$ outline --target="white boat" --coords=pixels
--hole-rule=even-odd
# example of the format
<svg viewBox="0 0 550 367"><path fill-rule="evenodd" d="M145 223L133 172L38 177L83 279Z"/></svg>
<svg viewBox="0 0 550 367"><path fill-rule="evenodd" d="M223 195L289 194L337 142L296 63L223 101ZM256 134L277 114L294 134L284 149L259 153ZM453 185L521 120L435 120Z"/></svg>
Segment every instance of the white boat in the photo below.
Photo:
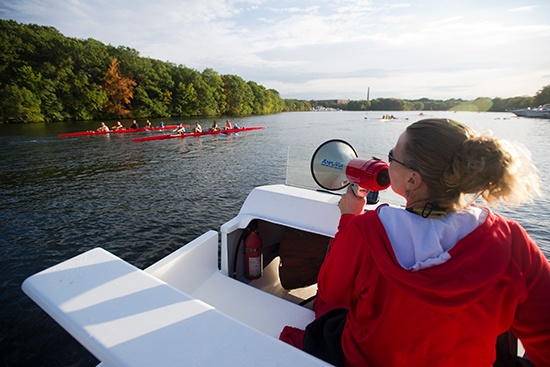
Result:
<svg viewBox="0 0 550 367"><path fill-rule="evenodd" d="M91 250L29 277L23 284L23 291L106 366L140 366L219 365L282 366L286 365L321 366L326 363L278 340L279 335L285 325L303 328L314 319L313 310L298 304L316 294L316 285L289 291L284 289L279 280L279 257L270 258L267 254L276 253L276 247L287 228L333 237L336 232L339 216L338 195L280 184L255 188L248 196L237 216L222 225L219 232L209 231L146 269L141 270L101 248ZM261 278L249 282L245 275L242 254L237 260L237 269L232 268L238 240L243 230L253 220L258 220L266 265ZM221 255L221 269L217 267ZM231 276L235 271L237 280Z"/></svg>
<svg viewBox="0 0 550 367"><path fill-rule="evenodd" d="M283 184L255 187L249 194L236 217L223 224L219 231L209 231L142 271L102 248L93 249L29 277L22 284L23 291L100 361L102 366L274 366L330 366L323 361L279 340L280 331L287 325L303 329L315 318L308 299L316 294L316 284L292 290L284 289L279 278L280 264L277 248L286 231L301 231L323 236L328 240L336 235L340 214L338 207L339 196L329 192ZM243 247L238 247L242 233L253 220L257 223L263 246L263 276L251 281L246 277ZM310 186L312 179L301 181L299 177L308 169L291 157L303 157L302 153L289 152L289 163L287 169L287 183ZM405 201L390 190L380 191L380 203L367 205L365 209L373 209L380 204L403 205Z"/></svg>
<svg viewBox="0 0 550 367"><path fill-rule="evenodd" d="M22 284L23 291L105 366L209 366L213 365L266 366L327 366L325 362L279 340L280 331L287 325L304 329L315 318L310 304L299 305L316 294L316 285L290 290L284 289L279 278L280 258L278 254L279 242L287 230L308 232L326 237L327 242L335 235L340 215L338 205L339 195L285 184L256 187L248 195L237 216L222 225L219 231L209 231L144 270L139 269L101 248L93 249L29 277ZM245 273L244 248L237 249L241 234L252 221L257 221L263 246L263 276L250 282ZM300 183L311 156L289 151L287 181L303 186L315 186L311 177ZM381 202L400 203L402 199L389 190L384 190Z"/></svg>
<svg viewBox="0 0 550 367"><path fill-rule="evenodd" d="M523 117L546 118L550 118L550 104L546 104L533 109L529 108L531 107L524 109L512 110L510 111L518 116Z"/></svg>

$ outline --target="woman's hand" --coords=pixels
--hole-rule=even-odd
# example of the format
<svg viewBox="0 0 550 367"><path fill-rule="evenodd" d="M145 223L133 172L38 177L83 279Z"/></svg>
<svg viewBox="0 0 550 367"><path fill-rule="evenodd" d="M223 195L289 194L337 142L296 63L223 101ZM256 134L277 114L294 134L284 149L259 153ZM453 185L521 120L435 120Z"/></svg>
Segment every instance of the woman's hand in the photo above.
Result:
<svg viewBox="0 0 550 367"><path fill-rule="evenodd" d="M340 210L342 215L347 214L358 215L363 213L366 202L366 197L356 197L353 191L349 185L347 191L347 192L341 196L341 198L338 204Z"/></svg>

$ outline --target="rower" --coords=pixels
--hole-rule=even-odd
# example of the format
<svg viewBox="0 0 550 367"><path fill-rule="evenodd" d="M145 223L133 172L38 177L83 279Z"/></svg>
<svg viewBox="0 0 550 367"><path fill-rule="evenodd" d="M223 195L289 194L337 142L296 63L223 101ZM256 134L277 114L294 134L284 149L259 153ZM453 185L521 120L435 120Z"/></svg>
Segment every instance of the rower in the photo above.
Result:
<svg viewBox="0 0 550 367"><path fill-rule="evenodd" d="M182 123L180 123L177 128L173 131L173 133L180 134L184 134L186 132L185 129L185 128Z"/></svg>
<svg viewBox="0 0 550 367"><path fill-rule="evenodd" d="M97 129L97 131L109 131L109 129L105 123L104 122L100 123L102 124L100 128Z"/></svg>
<svg viewBox="0 0 550 367"><path fill-rule="evenodd" d="M124 128L120 121L117 121L117 124L112 127L111 129L114 130L119 130L124 129Z"/></svg>
<svg viewBox="0 0 550 367"><path fill-rule="evenodd" d="M196 125L193 130L194 133L200 133L202 132L202 128L198 121L196 121Z"/></svg>

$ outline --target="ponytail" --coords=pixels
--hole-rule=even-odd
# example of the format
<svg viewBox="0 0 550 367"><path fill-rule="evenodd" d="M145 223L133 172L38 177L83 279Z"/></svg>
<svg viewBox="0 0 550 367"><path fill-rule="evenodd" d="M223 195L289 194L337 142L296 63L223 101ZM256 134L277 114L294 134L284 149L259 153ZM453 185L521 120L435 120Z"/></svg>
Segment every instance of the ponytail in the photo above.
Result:
<svg viewBox="0 0 550 367"><path fill-rule="evenodd" d="M470 128L455 121L446 119L428 119L418 121L407 128L408 139L405 148L406 155L411 158L406 162L420 173L430 190L431 200L441 205L450 205L456 208L464 207L469 199L469 202L481 197L487 205L503 202L513 205L532 200L535 195L540 195L540 180L537 170L532 161L530 152L521 144L513 144L505 140L495 138L487 134L479 135Z"/></svg>

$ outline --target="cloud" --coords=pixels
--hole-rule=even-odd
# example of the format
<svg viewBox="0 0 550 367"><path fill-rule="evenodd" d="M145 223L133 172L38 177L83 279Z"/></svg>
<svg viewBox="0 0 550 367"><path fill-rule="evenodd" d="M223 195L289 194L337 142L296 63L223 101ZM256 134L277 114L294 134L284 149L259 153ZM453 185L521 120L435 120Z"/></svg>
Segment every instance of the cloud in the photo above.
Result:
<svg viewBox="0 0 550 367"><path fill-rule="evenodd" d="M507 11L514 12L529 12L537 8L537 6L526 6L522 7L510 9Z"/></svg>
<svg viewBox="0 0 550 367"><path fill-rule="evenodd" d="M304 8L296 7L282 8L268 7L267 10L272 11L278 13L307 13L305 14L313 13L317 12L319 10L319 6L309 6L311 7Z"/></svg>
<svg viewBox="0 0 550 367"><path fill-rule="evenodd" d="M276 90L287 98L311 94L306 98L363 98L367 85L381 95L408 98L419 95L436 98L488 95L510 96L534 93L543 86L543 76L550 74L550 52L542 46L550 43L550 25L546 15L550 7L545 0L532 0L531 6L509 9L497 2L480 2L476 0L436 3L426 0L411 2L368 0L306 0L298 2L287 0L158 0L153 3L143 0L4 0L0 8L1 18L53 26L68 37L93 38L107 44L127 46L140 51L141 55L188 66L201 71L209 67L223 74L234 74Z"/></svg>

